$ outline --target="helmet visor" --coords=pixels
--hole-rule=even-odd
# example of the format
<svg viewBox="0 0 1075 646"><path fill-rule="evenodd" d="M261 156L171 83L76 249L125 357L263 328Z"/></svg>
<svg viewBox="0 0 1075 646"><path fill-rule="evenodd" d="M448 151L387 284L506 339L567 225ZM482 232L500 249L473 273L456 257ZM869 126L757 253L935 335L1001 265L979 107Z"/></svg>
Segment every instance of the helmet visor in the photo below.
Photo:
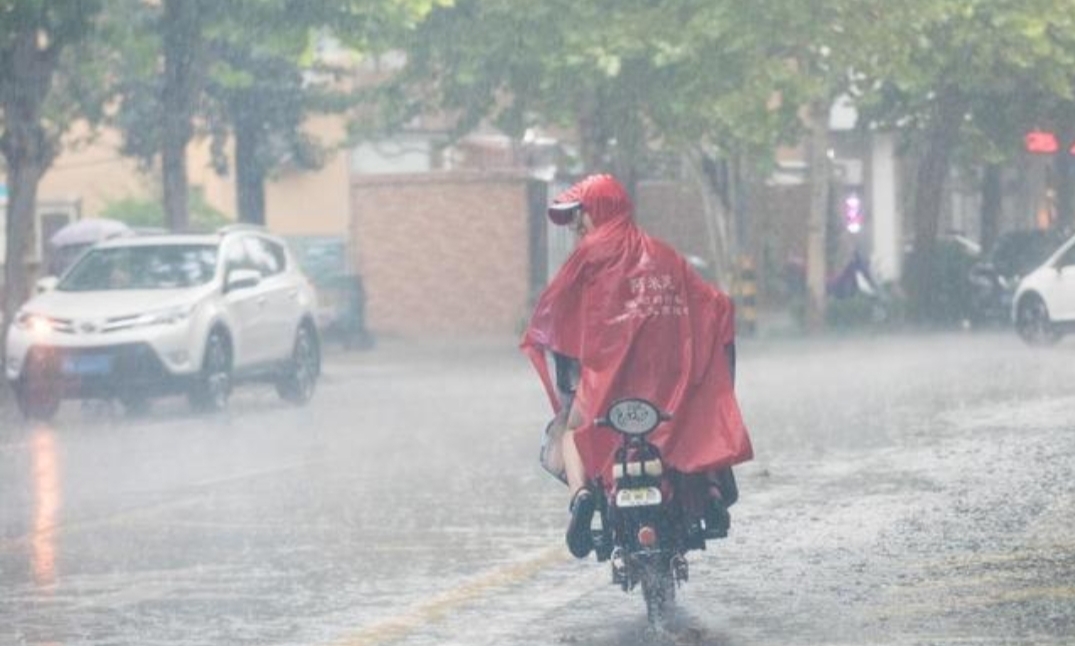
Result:
<svg viewBox="0 0 1075 646"><path fill-rule="evenodd" d="M567 225L574 221L581 211L582 203L577 201L572 202L555 203L548 207L548 217L555 225Z"/></svg>

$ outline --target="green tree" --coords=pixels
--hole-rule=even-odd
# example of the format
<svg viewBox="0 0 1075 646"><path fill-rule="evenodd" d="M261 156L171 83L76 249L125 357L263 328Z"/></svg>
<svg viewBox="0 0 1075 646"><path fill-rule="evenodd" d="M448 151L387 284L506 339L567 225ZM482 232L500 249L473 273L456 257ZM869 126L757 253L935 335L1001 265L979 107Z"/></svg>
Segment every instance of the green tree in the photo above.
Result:
<svg viewBox="0 0 1075 646"><path fill-rule="evenodd" d="M265 195L264 188L266 177L285 160L297 168L310 169L319 167L323 161L319 144L302 131L302 125L314 105L313 92L303 89L304 77L297 65L298 55L285 56L253 51L221 42L213 47L219 52L219 67L208 83L207 93L220 113L210 115L210 128L213 134L216 168L228 172L229 164L224 148L230 138L234 143L234 169L237 192L237 210L240 221L263 225L265 221Z"/></svg>
<svg viewBox="0 0 1075 646"><path fill-rule="evenodd" d="M573 133L584 172L615 172L632 192L637 181L670 157L681 155L708 199L714 261L725 266L734 252L727 213L734 201L731 169L771 163L773 147L797 132L796 100L801 82L786 63L772 56L768 44L754 32L741 31L740 3L699 0L570 2L566 0L529 4L498 0L463 0L435 11L405 42L407 66L377 91L383 130L400 128L422 114L446 114L454 119L454 135L464 135L485 121L518 138L532 126ZM773 97L784 94L788 100L773 106ZM726 280L728 271L717 271Z"/></svg>
<svg viewBox="0 0 1075 646"><path fill-rule="evenodd" d="M158 198L126 198L110 202L103 206L99 216L121 221L134 228L167 230L167 215L163 208L163 201ZM227 216L214 208L206 201L202 191L192 190L188 198L191 230L197 232L212 232L231 222Z"/></svg>
<svg viewBox="0 0 1075 646"><path fill-rule="evenodd" d="M62 137L79 118L95 119L101 116L103 102L98 83L102 52L99 58L82 49L95 29L100 2L88 0L5 0L0 3L0 147L5 161L8 196L6 224L6 259L4 270L3 320L10 321L15 310L28 296L30 276L26 262L27 251L33 248L36 194L40 180L60 151Z"/></svg>
<svg viewBox="0 0 1075 646"><path fill-rule="evenodd" d="M283 164L312 169L322 163L320 144L303 132L304 121L313 113L342 112L353 103L346 69L329 67L310 52L330 32L359 53L386 45L394 35L414 24L435 4L434 0L230 0L226 2L166 0L159 6L126 0L126 10L140 14L143 22L156 26L152 37L130 42L135 52L151 51L150 62L163 57L165 76L159 81L155 66L136 63L127 66L119 121L127 134L126 151L148 161L161 155L165 206L172 229L186 227L186 149L193 136L212 136L218 172L230 172L225 151L229 141L234 141L234 168L237 184L237 209L242 221L264 223L264 184L268 175Z"/></svg>
<svg viewBox="0 0 1075 646"><path fill-rule="evenodd" d="M724 265L735 250L727 212L735 207L738 169L768 169L777 144L799 142L808 130L814 134L811 278L817 302L815 319L821 321L825 268L823 250L827 184L827 112L834 98L853 87L857 68L871 69L894 39L885 24L903 17L902 12L874 3L840 0L821 2L706 0L555 2L525 5L504 0L466 0L433 13L407 43L407 68L382 90L385 124L405 124L417 114L442 112L456 116L457 134L467 132L485 118L513 135L534 124L568 128L578 139L583 168L588 172L611 170L632 186L661 155L678 154L686 161L713 212L709 223L715 234L714 261Z"/></svg>

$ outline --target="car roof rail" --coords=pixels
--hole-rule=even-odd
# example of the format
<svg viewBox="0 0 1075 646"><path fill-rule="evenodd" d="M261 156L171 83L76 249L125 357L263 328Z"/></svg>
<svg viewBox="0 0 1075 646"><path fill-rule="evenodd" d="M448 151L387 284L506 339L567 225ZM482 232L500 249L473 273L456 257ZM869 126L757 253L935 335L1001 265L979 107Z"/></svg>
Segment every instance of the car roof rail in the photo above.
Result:
<svg viewBox="0 0 1075 646"><path fill-rule="evenodd" d="M260 232L266 233L268 232L267 228L261 225L246 223L233 223L221 227L217 230L217 234L223 236L232 233L245 231Z"/></svg>

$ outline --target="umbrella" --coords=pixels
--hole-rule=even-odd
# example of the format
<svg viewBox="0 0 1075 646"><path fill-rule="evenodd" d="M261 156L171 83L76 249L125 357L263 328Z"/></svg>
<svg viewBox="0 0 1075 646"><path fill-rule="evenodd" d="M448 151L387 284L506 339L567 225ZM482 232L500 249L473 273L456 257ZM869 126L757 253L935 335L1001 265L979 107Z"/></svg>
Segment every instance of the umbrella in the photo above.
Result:
<svg viewBox="0 0 1075 646"><path fill-rule="evenodd" d="M130 233L131 229L124 223L119 221L105 218L86 218L71 223L58 230L49 240L50 245L57 248L75 245L88 245L115 236Z"/></svg>

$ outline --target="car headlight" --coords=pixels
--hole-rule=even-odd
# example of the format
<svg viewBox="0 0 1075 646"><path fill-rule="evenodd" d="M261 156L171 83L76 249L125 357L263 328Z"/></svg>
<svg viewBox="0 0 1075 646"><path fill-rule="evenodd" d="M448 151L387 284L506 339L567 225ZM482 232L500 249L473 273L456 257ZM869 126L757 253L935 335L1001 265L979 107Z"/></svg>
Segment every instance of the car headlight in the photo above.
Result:
<svg viewBox="0 0 1075 646"><path fill-rule="evenodd" d="M44 335L52 331L53 327L52 322L48 317L42 315L21 311L16 314L15 321L15 325L20 329L27 331L35 336L39 336Z"/></svg>
<svg viewBox="0 0 1075 646"><path fill-rule="evenodd" d="M191 305L180 306L143 314L139 316L132 322L132 326L169 325L180 323L188 319L194 311L195 306Z"/></svg>

